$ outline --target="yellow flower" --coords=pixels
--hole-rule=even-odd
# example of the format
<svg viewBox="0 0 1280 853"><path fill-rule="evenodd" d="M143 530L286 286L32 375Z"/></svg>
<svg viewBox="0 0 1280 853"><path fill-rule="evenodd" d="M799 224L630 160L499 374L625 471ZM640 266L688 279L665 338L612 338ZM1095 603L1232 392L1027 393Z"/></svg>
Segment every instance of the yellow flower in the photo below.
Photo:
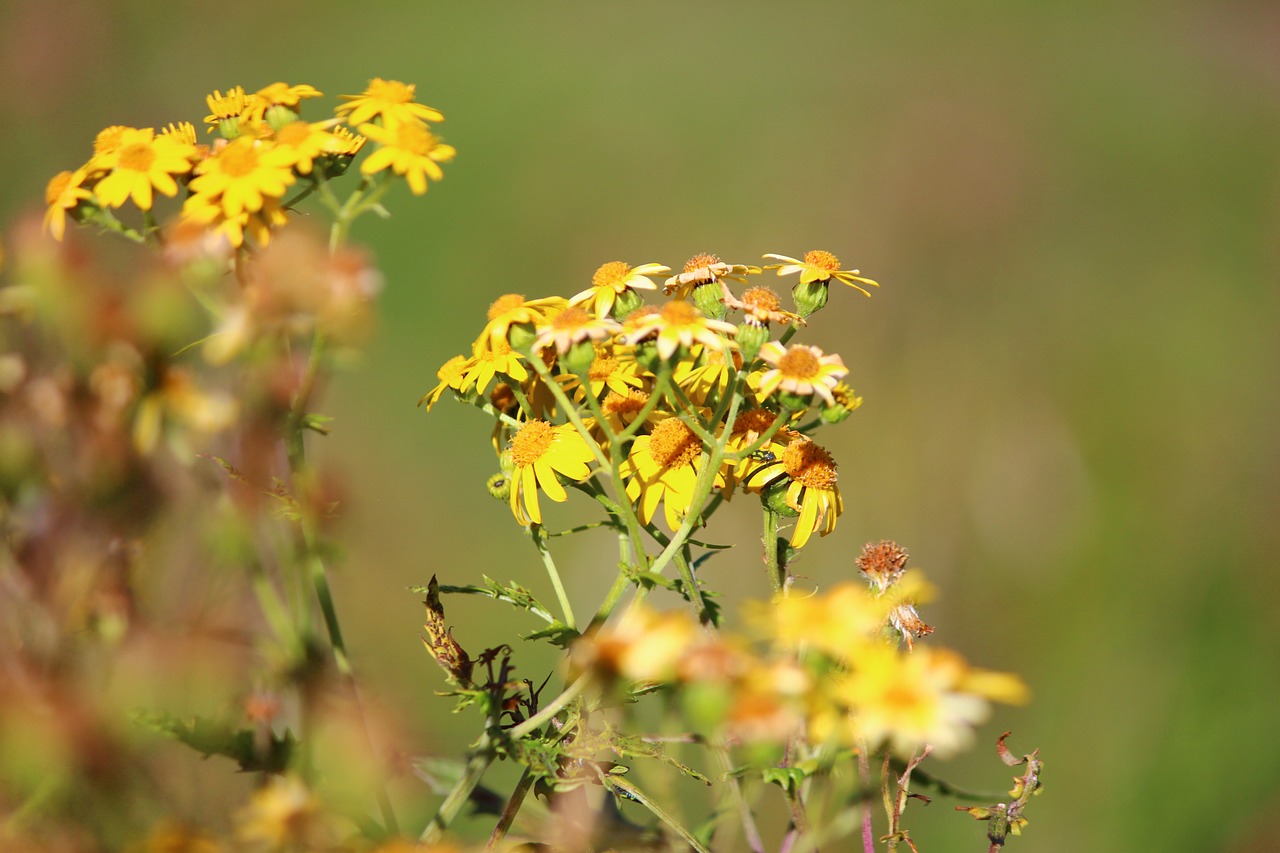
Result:
<svg viewBox="0 0 1280 853"><path fill-rule="evenodd" d="M725 295L729 293L723 282L727 279L745 283L747 275L759 273L761 268L745 265L724 263L717 255L704 253L695 256L687 261L682 272L664 281L663 292L668 295L674 293L677 299L686 299L694 288L700 285L720 282Z"/></svg>
<svg viewBox="0 0 1280 853"><path fill-rule="evenodd" d="M177 194L178 186L174 176L188 175L192 167L191 161L196 153L195 148L175 134L156 136L152 128L139 129L125 128L120 134L116 146L109 151L95 156L92 162L93 167L109 172L94 187L97 198L104 206L118 208L131 198L136 206L143 210L151 210L153 199L152 189L171 197Z"/></svg>
<svg viewBox="0 0 1280 853"><path fill-rule="evenodd" d="M725 302L729 308L742 310L744 323L765 328L771 323L806 325L806 321L795 314L781 309L781 303L776 293L767 287L759 286L747 289L739 300L730 296Z"/></svg>
<svg viewBox="0 0 1280 853"><path fill-rule="evenodd" d="M291 166L300 174L307 175L311 173L315 159L325 155L338 153L345 143L332 133L328 131L324 123L314 123L298 120L284 125L275 133L275 142L278 150L289 154L292 160Z"/></svg>
<svg viewBox="0 0 1280 853"><path fill-rule="evenodd" d="M93 193L82 186L89 175L83 167L73 172L64 171L53 177L46 186L45 200L48 207L44 219L44 229L59 241L64 237L67 213L74 215L82 202L93 200Z"/></svg>
<svg viewBox="0 0 1280 853"><path fill-rule="evenodd" d="M605 420L615 433L620 433L630 425L644 408L651 396L649 392L636 388L623 391L610 391L601 402L601 407ZM650 428L656 427L665 418L671 417L672 413L655 407L646 419L646 426Z"/></svg>
<svg viewBox="0 0 1280 853"><path fill-rule="evenodd" d="M225 96L220 90L216 90L205 98L210 114L205 117L204 122L209 125L209 132L215 130L225 121L231 119L240 119L255 108L258 99L256 95L247 95L241 85L228 90ZM261 109L257 112L261 116Z"/></svg>
<svg viewBox="0 0 1280 853"><path fill-rule="evenodd" d="M193 146L197 146L198 138L194 126L189 122L180 122L175 124L171 122L168 126L159 131L159 135L164 136L175 136L181 141Z"/></svg>
<svg viewBox="0 0 1280 853"><path fill-rule="evenodd" d="M385 127L395 124L444 121L443 115L438 111L414 101L415 85L375 77L361 95L340 95L339 98L350 102L336 107L336 113L353 126L366 122L376 117L381 117Z"/></svg>
<svg viewBox="0 0 1280 853"><path fill-rule="evenodd" d="M475 365L477 360L475 356L468 357L458 354L445 363L437 372L437 377L441 382L421 399L417 405L425 404L428 412L438 400L446 389L452 389L456 392L462 393L470 383L468 380L474 380L474 376L469 376L469 372Z"/></svg>
<svg viewBox="0 0 1280 853"><path fill-rule="evenodd" d="M216 206L229 218L259 211L271 200L279 200L296 180L292 167L296 157L295 153L277 146L248 137L238 137L220 148L196 167L197 177L191 181L190 187L194 195L187 200L187 205L193 207L205 204Z"/></svg>
<svg viewBox="0 0 1280 853"><path fill-rule="evenodd" d="M539 487L552 501L561 502L567 500L567 493L558 479L557 473L575 482L584 481L592 475L588 464L595 459L594 452L571 423L555 427L543 420L532 420L523 425L512 439L508 453L513 467L509 506L520 525L541 524L542 519L538 499Z"/></svg>
<svg viewBox="0 0 1280 853"><path fill-rule="evenodd" d="M498 345L483 352L476 352L462 386L463 392L473 384L477 393L484 393L496 375L503 374L519 383L523 383L530 375L529 370L522 364L523 356L516 352L504 341L499 341Z"/></svg>
<svg viewBox="0 0 1280 853"><path fill-rule="evenodd" d="M852 733L873 748L887 742L892 750L903 755L914 753L928 743L940 758L952 755L972 740L972 728L988 718L991 700L1018 704L1026 699L1026 688L1015 675L971 669L961 656L951 651L924 647L909 653L884 645L869 645L860 652L851 673L835 682L831 693L852 710Z"/></svg>
<svg viewBox="0 0 1280 853"><path fill-rule="evenodd" d="M753 470L743 482L752 491L762 491L786 478L790 480L785 493L786 505L799 513L790 544L797 549L805 545L813 532L820 530L820 535L825 536L834 530L837 517L843 512L843 502L837 486L837 466L829 451L800 435L790 442L779 457Z"/></svg>
<svg viewBox="0 0 1280 853"><path fill-rule="evenodd" d="M337 126L332 129L332 134L336 141L334 145L334 153L341 156L353 156L359 153L367 141L365 137L354 133L349 129L342 126Z"/></svg>
<svg viewBox="0 0 1280 853"><path fill-rule="evenodd" d="M282 82L276 82L260 89L254 94L257 99L267 106L281 105L296 109L299 105L301 100L319 97L323 94L310 85L303 84L290 86Z"/></svg>
<svg viewBox="0 0 1280 853"><path fill-rule="evenodd" d="M663 359L668 359L681 347L691 347L696 342L714 352L735 346L726 336L735 333L735 327L729 323L708 318L689 302L674 299L662 307L657 313L646 314L627 327L633 330L624 334L621 339L624 343L635 344L656 335L658 355Z"/></svg>
<svg viewBox="0 0 1280 853"><path fill-rule="evenodd" d="M703 446L701 440L678 417L669 417L658 424L650 434L639 436L632 444L628 456L619 468L619 473L626 481L626 493L629 500L638 504L640 518L646 525L653 519L659 504L663 504L665 521L672 531L678 528L691 506L695 484L702 465ZM716 473L716 487L724 486L723 474Z"/></svg>
<svg viewBox="0 0 1280 853"><path fill-rule="evenodd" d="M619 676L634 682L671 682L677 680L681 663L688 656L690 649L706 636L688 611L682 610L659 613L643 605L637 605L628 609L616 623L603 628L593 636L581 638L575 645L572 652L575 668L592 670L608 678Z"/></svg>
<svg viewBox="0 0 1280 853"><path fill-rule="evenodd" d="M759 399L765 399L779 390L800 397L820 396L829 407L835 405L832 391L848 371L838 354L824 355L821 349L812 346L796 344L785 349L779 342L770 341L761 348L759 355L771 369L761 373L755 383Z"/></svg>
<svg viewBox="0 0 1280 853"><path fill-rule="evenodd" d="M729 497L739 482L749 483L757 471L762 472L765 466L776 462L791 439L797 435L784 427L778 431L761 447L728 466L726 472L725 497ZM739 414L735 420L726 443L726 451L730 453L740 453L753 444L772 427L778 415L764 408L753 408Z"/></svg>
<svg viewBox="0 0 1280 853"><path fill-rule="evenodd" d="M323 844L332 833L321 804L301 780L293 776L276 776L252 795L250 804L236 815L237 834L241 840L252 843L262 842L275 851L285 848L302 848Z"/></svg>
<svg viewBox="0 0 1280 853"><path fill-rule="evenodd" d="M813 250L806 253L802 260L778 254L765 254L764 258L771 258L784 262L780 264L767 265L764 269L775 269L780 276L800 272L800 284L807 284L815 282L828 282L834 278L870 296L870 292L856 282L871 286L879 286L877 282L861 276L858 269L846 270L840 269L841 264L838 258L830 252L819 250Z"/></svg>
<svg viewBox="0 0 1280 853"><path fill-rule="evenodd" d="M182 215L185 226L193 225L208 229L224 238L232 247L241 247L247 235L261 246L266 246L270 241L272 231L281 227L289 220L278 199L266 199L261 209L251 213L245 212L232 216L226 214L220 198L194 194L185 201Z"/></svg>
<svg viewBox="0 0 1280 853"><path fill-rule="evenodd" d="M95 136L94 147L94 158L111 153L117 150L125 132L134 129L126 126L109 126L101 131Z"/></svg>
<svg viewBox="0 0 1280 853"><path fill-rule="evenodd" d="M365 159L361 166L361 174L370 175L389 168L397 174L405 177L413 193L420 195L426 192L428 187L427 177L440 182L444 176L438 163L451 161L457 152L453 147L442 143L424 124L415 121L395 123L384 127L373 124L360 125L360 133L380 144L380 148Z"/></svg>
<svg viewBox="0 0 1280 853"><path fill-rule="evenodd" d="M594 317L581 307L571 306L553 315L545 324L537 328L533 348L539 350L553 344L558 355L565 355L575 344L585 341L600 342L610 338L621 330L621 324L605 316Z"/></svg>
<svg viewBox="0 0 1280 853"><path fill-rule="evenodd" d="M490 304L487 314L487 323L473 345L473 351L478 355L507 341L513 326L537 326L546 324L551 318L567 307L567 300L561 297L548 297L530 300L519 294L505 294ZM532 343L532 333L528 341Z"/></svg>
<svg viewBox="0 0 1280 853"><path fill-rule="evenodd" d="M569 300L571 305L586 304L597 317L607 316L612 309L618 296L633 290L654 290L658 286L647 276L669 272L671 268L657 264L643 264L634 268L621 261L613 261L600 266L593 275L591 287L578 293Z"/></svg>
<svg viewBox="0 0 1280 853"><path fill-rule="evenodd" d="M776 597L771 604L755 607L749 613L752 621L765 630L781 647L792 650L806 647L818 650L833 659L845 664L858 657L866 646L874 641L884 621L887 607L885 603L877 600L866 588L851 582L845 582L820 595L787 592Z"/></svg>

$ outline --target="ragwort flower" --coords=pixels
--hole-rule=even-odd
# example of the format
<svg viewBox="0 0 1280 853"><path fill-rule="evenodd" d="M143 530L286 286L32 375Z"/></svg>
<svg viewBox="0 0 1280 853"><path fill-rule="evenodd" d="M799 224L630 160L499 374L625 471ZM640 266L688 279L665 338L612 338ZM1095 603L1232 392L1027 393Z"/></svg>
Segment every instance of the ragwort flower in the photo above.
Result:
<svg viewBox="0 0 1280 853"><path fill-rule="evenodd" d="M628 324L629 331L620 338L624 343L635 344L652 337L656 337L658 356L664 360L670 358L681 347L690 348L695 342L703 344L709 350L723 350L734 346L733 342L727 338L736 331L732 324L705 317L691 303L680 300L673 300L664 305L657 313L645 314L633 324Z"/></svg>
<svg viewBox="0 0 1280 853"><path fill-rule="evenodd" d="M445 363L436 373L440 383L420 399L418 405L424 405L428 412L440 398L447 388L463 394L475 377L471 370L476 364L477 360L475 356L468 357L458 354Z"/></svg>
<svg viewBox="0 0 1280 853"><path fill-rule="evenodd" d="M696 286L720 282L726 295L728 293L727 286L722 285L724 280L732 280L745 284L746 276L760 272L760 268L746 265L724 263L717 255L704 253L695 256L687 261L680 273L665 280L663 288L664 294L670 295L674 293L676 299L686 299Z"/></svg>
<svg viewBox="0 0 1280 853"><path fill-rule="evenodd" d="M151 210L154 190L171 197L177 194L178 186L175 176L182 176L191 172L195 148L175 134L156 135L153 128L136 129L124 128L110 151L95 156L91 163L92 167L108 172L95 185L94 191L100 203L107 207L119 208L129 198L141 210Z"/></svg>
<svg viewBox="0 0 1280 853"><path fill-rule="evenodd" d="M188 206L195 207L205 204L219 208L224 216L230 218L262 210L269 200L281 199L288 187L297 181L293 166L296 154L269 143L260 142L249 137L240 137L222 146L196 167L197 177L191 181L192 197L187 200Z"/></svg>
<svg viewBox="0 0 1280 853"><path fill-rule="evenodd" d="M83 167L74 171L63 171L53 177L46 186L45 200L48 206L43 222L45 230L57 240L61 241L65 235L66 218L69 213L74 219L82 209L82 204L94 200L93 194L83 186L89 175Z"/></svg>
<svg viewBox="0 0 1280 853"><path fill-rule="evenodd" d="M838 354L824 355L821 349L813 346L795 344L785 348L780 343L771 341L761 348L759 355L770 368L755 378L753 383L760 398L764 399L780 391L798 398L811 398L815 395L819 397L829 406L836 405L832 391L848 371Z"/></svg>
<svg viewBox="0 0 1280 853"><path fill-rule="evenodd" d="M420 122L403 122L386 125L364 124L359 127L360 133L380 144L380 148L365 159L361 166L361 174L370 175L389 168L396 174L404 176L412 192L417 195L425 194L428 187L428 177L436 181L442 180L443 174L439 164L453 159L457 151L452 146L444 144Z"/></svg>
<svg viewBox="0 0 1280 853"><path fill-rule="evenodd" d="M828 283L832 279L839 280L870 297L870 293L860 284L879 287L878 283L868 278L862 277L858 269L842 270L839 259L831 253L821 250L813 250L806 253L802 260L778 254L765 254L764 258L773 258L784 263L768 265L763 269L775 269L780 276L799 272L801 285L817 282Z"/></svg>
<svg viewBox="0 0 1280 853"><path fill-rule="evenodd" d="M837 486L837 467L833 458L826 449L802 436L796 436L777 458L752 471L743 482L750 491L764 491L776 485L780 489L784 478L790 479L785 488L785 506L799 513L790 544L797 549L803 547L815 530L824 536L833 531L838 517L843 512L843 502Z"/></svg>
<svg viewBox="0 0 1280 853"><path fill-rule="evenodd" d="M501 343L508 341L513 327L525 326L534 327L544 325L558 313L566 308L568 303L563 297L550 297L528 300L521 294L506 294L491 303L487 313L487 323L473 345L473 351L477 354L496 347ZM530 327L527 343L532 343L534 330Z"/></svg>
<svg viewBox="0 0 1280 853"><path fill-rule="evenodd" d="M647 276L670 272L669 267L653 263L633 267L621 261L614 261L601 265L593 275L591 287L571 297L569 301L571 305L585 304L598 317L608 316L619 296L637 290L654 290L658 286Z"/></svg>
<svg viewBox="0 0 1280 853"><path fill-rule="evenodd" d="M567 308L555 314L545 324L538 327L533 345L536 351L553 344L557 354L564 355L575 345L584 341L601 342L610 338L621 330L621 324L605 316L594 316L581 307L571 305Z"/></svg>
<svg viewBox="0 0 1280 853"><path fill-rule="evenodd" d="M542 490L552 501L561 502L567 500L567 494L556 474L576 482L584 481L592 475L588 464L596 458L594 452L571 423L555 427L543 420L532 420L523 425L511 441L509 451L513 471L510 504L514 517L522 525L541 524L542 519L538 499L538 489Z"/></svg>
<svg viewBox="0 0 1280 853"><path fill-rule="evenodd" d="M703 445L701 439L677 417L669 417L658 424L649 435L638 436L632 444L628 456L618 470L626 483L626 495L633 503L637 503L641 520L647 524L653 519L659 504L663 504L665 521L671 530L676 530L691 507L696 482L702 466ZM722 487L724 483L723 475L717 472L715 486Z"/></svg>
<svg viewBox="0 0 1280 853"><path fill-rule="evenodd" d="M335 112L350 124L357 125L380 117L384 126L421 122L439 122L445 119L439 111L414 101L415 85L375 77L361 95L339 95L340 99L350 102L338 106Z"/></svg>

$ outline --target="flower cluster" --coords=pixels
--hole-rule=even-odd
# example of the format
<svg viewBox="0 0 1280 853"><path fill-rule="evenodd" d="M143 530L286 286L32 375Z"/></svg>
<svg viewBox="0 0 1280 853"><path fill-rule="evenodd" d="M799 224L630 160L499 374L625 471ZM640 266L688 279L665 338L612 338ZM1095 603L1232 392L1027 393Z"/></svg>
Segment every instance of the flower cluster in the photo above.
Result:
<svg viewBox="0 0 1280 853"><path fill-rule="evenodd" d="M770 603L749 607L746 621L755 631L751 638L705 633L687 610L659 613L644 606L628 611L621 620L579 641L573 658L577 667L605 683L681 685L693 702L690 718L721 729L736 741L785 743L800 737L814 744L833 743L875 750L885 747L904 757L928 747L938 756L950 756L971 741L973 727L987 718L992 701L1020 704L1026 700L1026 688L1016 676L973 668L959 654L946 648L914 647L914 639L932 631L916 616L915 605L932 591L916 570L887 579L863 572L870 586L846 581L821 594L798 595L793 591L780 594ZM874 549L897 548L892 542L866 546L860 566ZM901 619L905 611L913 616L908 626Z"/></svg>
<svg viewBox="0 0 1280 853"><path fill-rule="evenodd" d="M239 86L206 97L209 113L203 121L214 139L204 143L192 122L171 123L163 129L110 126L97 134L90 159L78 168L58 173L47 185L45 227L57 240L64 237L67 219L96 224L141 240L157 234L156 195L174 198L182 191L181 221L213 231L235 248L250 240L264 246L287 220L293 203L315 192L327 206L340 207L327 182L345 173L358 153L368 146L374 148L359 168L366 180L403 176L415 194L425 193L428 181L443 178L439 163L450 161L456 152L433 133L429 123L444 120L440 112L415 101L413 85L375 78L361 95L344 96L334 115L316 122L302 118L302 102L322 96L314 87L277 82L251 93ZM115 215L128 201L142 213L142 226L129 227ZM361 204L376 204L376 186L359 195Z"/></svg>
<svg viewBox="0 0 1280 853"><path fill-rule="evenodd" d="M520 524L541 523L540 494L558 503L567 499L566 482L594 492L611 486L631 505L641 526L650 526L659 516L670 531L704 520L710 496L728 500L736 490L759 494L774 513L796 519L789 545L802 548L814 533L829 535L843 509L834 457L809 436L819 425L841 421L860 401L843 381L848 371L840 357L810 345L788 343L813 305L784 310L776 293L761 285L735 295L729 283L743 285L763 269L702 254L689 260L682 271L666 279L661 290L671 297L660 304L645 304L644 294L659 291L655 277L672 271L661 264L605 263L592 275L590 286L569 298L505 295L495 301L469 355L457 355L438 370L439 384L423 398L429 409L447 390L486 409L495 419L494 439L510 487L506 495ZM829 252L814 251L801 263L771 266L781 275L802 271L796 290L852 277ZM810 408L817 417L804 422Z"/></svg>

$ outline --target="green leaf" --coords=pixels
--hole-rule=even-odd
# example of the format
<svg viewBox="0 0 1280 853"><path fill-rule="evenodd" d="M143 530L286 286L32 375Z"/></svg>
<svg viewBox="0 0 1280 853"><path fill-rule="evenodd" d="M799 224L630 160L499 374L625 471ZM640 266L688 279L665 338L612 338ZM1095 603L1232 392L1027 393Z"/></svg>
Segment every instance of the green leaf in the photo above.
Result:
<svg viewBox="0 0 1280 853"><path fill-rule="evenodd" d="M533 595L530 591L514 582L505 587L485 574L483 586L469 585L461 586L442 584L437 588L440 593L447 593L479 595L508 603L516 607L527 611L550 623L555 623L556 619ZM427 587L410 587L411 591L421 594L427 591Z"/></svg>
<svg viewBox="0 0 1280 853"><path fill-rule="evenodd" d="M809 774L804 768L792 766L793 767L775 767L765 768L762 772L762 778L765 783L777 784L787 792L794 792Z"/></svg>
<svg viewBox="0 0 1280 853"><path fill-rule="evenodd" d="M260 741L260 733L227 722L199 716L188 719L182 719L164 712L137 711L133 715L134 722L151 730L171 737L193 748L205 756L220 755L235 760L242 771L283 772L287 770L298 741L288 729L282 736L271 733L264 743Z"/></svg>
<svg viewBox="0 0 1280 853"><path fill-rule="evenodd" d="M551 644L561 648L565 648L581 635L577 630L570 628L557 620L546 628L520 636L525 640L534 640L547 639Z"/></svg>

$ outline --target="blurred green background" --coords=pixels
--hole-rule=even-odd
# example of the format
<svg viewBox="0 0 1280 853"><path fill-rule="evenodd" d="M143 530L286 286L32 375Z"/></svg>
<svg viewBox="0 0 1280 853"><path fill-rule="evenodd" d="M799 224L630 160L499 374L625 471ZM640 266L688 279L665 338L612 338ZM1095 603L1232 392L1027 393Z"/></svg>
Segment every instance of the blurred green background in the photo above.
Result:
<svg viewBox="0 0 1280 853"><path fill-rule="evenodd" d="M834 535L810 544L798 569L820 584L848 576L863 541L897 538L943 590L926 614L939 638L981 664L1022 672L1036 693L1030 708L999 712L972 753L936 770L974 787L1004 787L1009 777L988 746L1007 727L1015 750L1042 748L1048 785L1016 850L1280 850L1280 740L1274 733L1280 687L1278 546L1277 237L1280 232L1280 7L1268 0L1103 3L917 2L562 3L116 2L45 0L0 3L1 223L39 207L46 178L87 158L95 131L109 124L155 125L204 117L204 94L238 84L313 83L332 101L378 75L417 83L421 99L447 114L442 133L461 153L424 200L394 192L390 222L362 221L355 236L372 246L387 277L381 332L365 358L337 378L326 401L338 429L322 451L346 476L346 560L335 583L357 665L420 739L415 748L457 756L470 735L433 695L445 682L417 641L422 607L408 584L473 582L482 572L546 590L538 562L504 507L486 496L488 423L447 401L429 415L414 407L441 363L467 347L499 294L572 295L605 260L679 264L702 250L736 263L823 247L884 284L871 300L841 290L809 329L809 340L843 355L865 407L822 439L840 460L846 510ZM710 585L764 597L752 512L735 504L719 533L745 544L706 566ZM916 811L913 835L925 851L980 849L982 832L944 802ZM586 540L563 552L577 601L588 610L612 578L612 558ZM471 649L511 639L507 611L470 601L448 603L458 637Z"/></svg>

